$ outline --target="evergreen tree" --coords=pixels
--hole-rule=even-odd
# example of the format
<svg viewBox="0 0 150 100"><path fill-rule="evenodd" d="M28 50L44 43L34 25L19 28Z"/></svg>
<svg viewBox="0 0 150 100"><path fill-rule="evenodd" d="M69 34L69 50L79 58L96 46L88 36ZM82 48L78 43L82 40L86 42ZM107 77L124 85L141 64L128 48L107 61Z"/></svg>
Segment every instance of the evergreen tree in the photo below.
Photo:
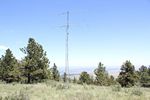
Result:
<svg viewBox="0 0 150 100"><path fill-rule="evenodd" d="M95 69L94 72L96 76L95 81L96 86L97 85L102 85L100 86L104 85L108 85L108 74L105 69L104 65L100 62L98 66L99 67Z"/></svg>
<svg viewBox="0 0 150 100"><path fill-rule="evenodd" d="M19 65L17 61L13 55L10 49L7 49L5 54L6 55L2 56L1 60L0 64L1 62L0 67L0 76L2 80L2 81L6 81L8 83L14 82L18 82L20 79L20 72Z"/></svg>
<svg viewBox="0 0 150 100"><path fill-rule="evenodd" d="M139 70L138 74L139 72L140 82L142 86L150 83L150 77L148 69L146 66L142 65L139 69Z"/></svg>
<svg viewBox="0 0 150 100"><path fill-rule="evenodd" d="M22 70L24 79L26 83L40 82L44 80L44 79L48 79L49 71L48 73L49 62L48 58L46 56L46 52L44 51L42 46L36 42L33 38L29 38L28 44L27 47L21 49L21 51L25 54L26 54L25 58L23 60L23 66Z"/></svg>
<svg viewBox="0 0 150 100"><path fill-rule="evenodd" d="M79 83L84 84L82 83L90 84L91 79L90 81L90 75L86 72L85 71L81 73L79 79Z"/></svg>
<svg viewBox="0 0 150 100"><path fill-rule="evenodd" d="M148 68L146 66L142 65L139 69L139 72L148 72Z"/></svg>
<svg viewBox="0 0 150 100"><path fill-rule="evenodd" d="M138 76L136 75L134 65L133 66L131 62L127 60L121 67L121 71L119 75L117 81L118 79L118 81L121 85L123 87L129 87L134 86L137 80Z"/></svg>
<svg viewBox="0 0 150 100"><path fill-rule="evenodd" d="M59 81L60 79L60 75L58 69L57 71L57 67L55 63L54 64L54 65L52 69L51 68L52 74L52 79L56 81Z"/></svg>

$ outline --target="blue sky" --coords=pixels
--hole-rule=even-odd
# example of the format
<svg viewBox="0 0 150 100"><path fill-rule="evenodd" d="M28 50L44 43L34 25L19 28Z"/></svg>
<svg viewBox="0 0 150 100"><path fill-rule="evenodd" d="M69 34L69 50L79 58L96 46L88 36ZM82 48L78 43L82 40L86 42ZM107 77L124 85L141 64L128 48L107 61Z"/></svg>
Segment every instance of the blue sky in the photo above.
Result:
<svg viewBox="0 0 150 100"><path fill-rule="evenodd" d="M65 29L61 26L65 25L66 21L66 16L61 13L63 13L70 10L69 50L69 60L70 66L96 66L101 61L104 65L109 66L120 66L126 60L131 60L132 63L137 66L144 64L145 65L150 65L150 4L150 0L0 0L0 55L4 54L5 49L10 48L13 52L14 56L19 59L23 58L24 56L22 52L18 49L27 45L28 38L31 37L35 38L39 43L43 45L44 50L47 51L47 55L51 63L51 64L55 62L58 66L64 66L65 62Z"/></svg>

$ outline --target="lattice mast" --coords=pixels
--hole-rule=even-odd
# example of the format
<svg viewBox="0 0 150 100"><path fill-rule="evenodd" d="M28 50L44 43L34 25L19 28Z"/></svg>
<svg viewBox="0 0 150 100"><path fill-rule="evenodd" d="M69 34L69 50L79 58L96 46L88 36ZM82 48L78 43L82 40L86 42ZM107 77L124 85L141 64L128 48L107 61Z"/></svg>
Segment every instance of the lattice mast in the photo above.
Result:
<svg viewBox="0 0 150 100"><path fill-rule="evenodd" d="M66 47L65 54L65 68L66 78L66 82L69 83L69 59L68 46L69 42L68 44L69 36L69 26L70 28L69 23L69 11L67 11L67 17L66 21L67 19L66 26L66 45L65 49Z"/></svg>

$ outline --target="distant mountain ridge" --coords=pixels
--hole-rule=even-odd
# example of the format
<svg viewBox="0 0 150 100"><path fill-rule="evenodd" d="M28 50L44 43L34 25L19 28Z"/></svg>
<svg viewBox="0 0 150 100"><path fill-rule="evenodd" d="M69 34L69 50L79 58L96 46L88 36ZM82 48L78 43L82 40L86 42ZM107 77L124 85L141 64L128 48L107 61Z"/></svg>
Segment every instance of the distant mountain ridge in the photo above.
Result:
<svg viewBox="0 0 150 100"><path fill-rule="evenodd" d="M81 66L73 67L75 66L71 67L70 65L69 72L71 75L78 75L82 72L85 71L89 73L90 75L94 75L94 70L98 67L79 67ZM118 75L120 71L120 67L118 66L114 67L116 66L109 66L111 67L106 67L106 71L110 74L108 75L114 75L112 76L117 77L117 75ZM59 70L61 75L63 75L65 68L66 67L60 67Z"/></svg>

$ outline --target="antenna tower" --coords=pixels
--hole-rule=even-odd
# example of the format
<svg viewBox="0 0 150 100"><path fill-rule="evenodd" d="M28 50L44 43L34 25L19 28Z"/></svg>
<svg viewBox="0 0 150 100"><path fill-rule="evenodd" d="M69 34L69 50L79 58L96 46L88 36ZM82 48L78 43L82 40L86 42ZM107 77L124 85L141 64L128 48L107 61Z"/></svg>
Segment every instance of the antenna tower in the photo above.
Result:
<svg viewBox="0 0 150 100"><path fill-rule="evenodd" d="M65 66L66 80L67 85L69 82L69 59L68 55L69 57L68 49L68 45L69 31L69 25L70 27L69 22L69 11L67 11L66 15L67 13L67 17L66 21L67 19L66 28L66 44L65 57Z"/></svg>

